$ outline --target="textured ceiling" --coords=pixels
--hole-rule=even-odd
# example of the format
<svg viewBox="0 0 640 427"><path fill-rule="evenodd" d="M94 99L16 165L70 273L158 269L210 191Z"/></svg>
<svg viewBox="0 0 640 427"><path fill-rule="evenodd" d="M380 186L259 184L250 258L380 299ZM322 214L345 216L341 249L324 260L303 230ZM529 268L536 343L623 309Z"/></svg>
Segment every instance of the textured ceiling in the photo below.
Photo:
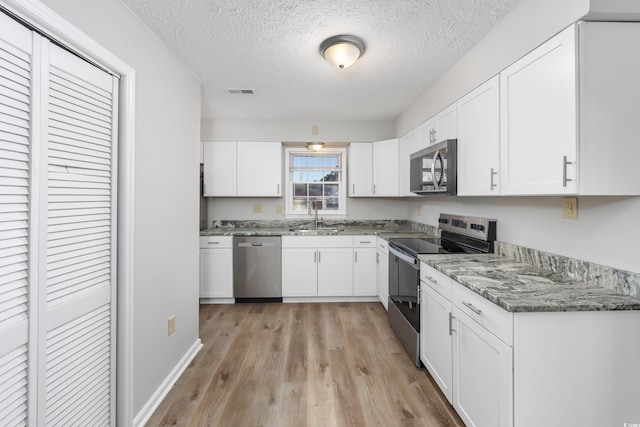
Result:
<svg viewBox="0 0 640 427"><path fill-rule="evenodd" d="M482 38L485 33L523 0L177 0L123 0L193 71L203 82L202 118L247 119L312 119L377 120L394 119L421 93ZM363 38L367 47L364 55L351 69L335 70L319 55L319 45L325 39L336 34L353 34ZM229 95L227 88L254 89L255 95Z"/></svg>

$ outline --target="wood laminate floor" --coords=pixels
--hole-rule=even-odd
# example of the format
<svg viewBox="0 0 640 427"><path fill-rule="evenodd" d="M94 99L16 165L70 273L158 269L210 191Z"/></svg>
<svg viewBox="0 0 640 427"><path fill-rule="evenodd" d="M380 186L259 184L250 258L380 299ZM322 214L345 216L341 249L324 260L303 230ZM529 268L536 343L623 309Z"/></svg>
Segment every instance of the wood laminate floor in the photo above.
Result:
<svg viewBox="0 0 640 427"><path fill-rule="evenodd" d="M464 426L426 371L414 367L387 323L386 310L378 303L314 303L310 304L263 304L201 305L200 310L200 336L204 346L149 421L146 426L178 425L183 426L283 426Z"/></svg>

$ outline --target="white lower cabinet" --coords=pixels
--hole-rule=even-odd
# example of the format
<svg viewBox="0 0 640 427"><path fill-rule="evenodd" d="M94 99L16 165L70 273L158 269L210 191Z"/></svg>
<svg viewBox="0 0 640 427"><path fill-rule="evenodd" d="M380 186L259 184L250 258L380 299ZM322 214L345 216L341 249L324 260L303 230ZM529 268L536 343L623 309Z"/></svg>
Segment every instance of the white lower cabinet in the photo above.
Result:
<svg viewBox="0 0 640 427"><path fill-rule="evenodd" d="M233 298L233 243L231 236L202 236L200 239L200 273L199 277L200 285L199 297L204 299L211 298Z"/></svg>
<svg viewBox="0 0 640 427"><path fill-rule="evenodd" d="M467 426L484 427L513 426L517 427L566 426L597 427L607 425L630 425L640 419L640 407L637 403L640 380L640 335L636 333L640 320L640 311L508 312L422 262L421 267L421 333L420 338L421 360Z"/></svg>
<svg viewBox="0 0 640 427"><path fill-rule="evenodd" d="M513 427L513 385L512 314L469 290L426 264L421 263L421 333L420 338L421 360L445 395L467 426L486 427Z"/></svg>
<svg viewBox="0 0 640 427"><path fill-rule="evenodd" d="M325 296L329 297L342 296L353 296L353 243L352 236L282 236L282 289L283 297L302 297Z"/></svg>
<svg viewBox="0 0 640 427"><path fill-rule="evenodd" d="M377 275L377 257L376 244L377 240L376 236L354 236L353 239L354 252L353 257L354 264L353 277L353 296L378 296Z"/></svg>
<svg viewBox="0 0 640 427"><path fill-rule="evenodd" d="M388 243L385 239L377 236L377 245L376 250L377 260L377 284L379 300L387 310L388 309L389 283L389 266Z"/></svg>
<svg viewBox="0 0 640 427"><path fill-rule="evenodd" d="M452 403L452 341L451 332L452 303L423 282L421 286L421 306L420 329L421 333L420 346L420 356L421 360L449 402Z"/></svg>
<svg viewBox="0 0 640 427"><path fill-rule="evenodd" d="M453 400L452 404L467 426L505 427L513 425L513 365L512 348L507 345L454 305L452 313L455 323L453 336Z"/></svg>

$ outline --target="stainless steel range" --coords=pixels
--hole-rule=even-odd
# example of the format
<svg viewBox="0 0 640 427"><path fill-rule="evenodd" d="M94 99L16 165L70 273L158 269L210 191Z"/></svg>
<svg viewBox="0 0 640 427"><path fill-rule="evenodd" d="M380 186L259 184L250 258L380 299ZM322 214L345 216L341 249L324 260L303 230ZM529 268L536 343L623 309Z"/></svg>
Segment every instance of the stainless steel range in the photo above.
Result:
<svg viewBox="0 0 640 427"><path fill-rule="evenodd" d="M420 324L420 263L418 259L418 254L489 253L493 253L493 244L496 238L496 221L491 219L470 217L448 214L440 214L439 225L441 232L441 238L407 238L389 239L389 291L388 314L389 323L416 366L420 366L419 342Z"/></svg>

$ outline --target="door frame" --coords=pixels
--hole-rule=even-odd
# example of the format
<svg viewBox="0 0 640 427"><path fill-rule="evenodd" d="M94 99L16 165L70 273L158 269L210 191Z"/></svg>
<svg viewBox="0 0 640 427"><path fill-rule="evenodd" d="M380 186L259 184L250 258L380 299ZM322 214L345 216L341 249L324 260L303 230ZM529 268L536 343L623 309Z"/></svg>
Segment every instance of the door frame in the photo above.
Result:
<svg viewBox="0 0 640 427"><path fill-rule="evenodd" d="M103 67L120 78L119 92L118 167L118 184L117 275L117 315L116 402L116 425L131 426L134 418L133 407L134 318L133 314L134 250L135 136L135 70L77 28L37 0L0 0L0 5L4 8L77 53Z"/></svg>

